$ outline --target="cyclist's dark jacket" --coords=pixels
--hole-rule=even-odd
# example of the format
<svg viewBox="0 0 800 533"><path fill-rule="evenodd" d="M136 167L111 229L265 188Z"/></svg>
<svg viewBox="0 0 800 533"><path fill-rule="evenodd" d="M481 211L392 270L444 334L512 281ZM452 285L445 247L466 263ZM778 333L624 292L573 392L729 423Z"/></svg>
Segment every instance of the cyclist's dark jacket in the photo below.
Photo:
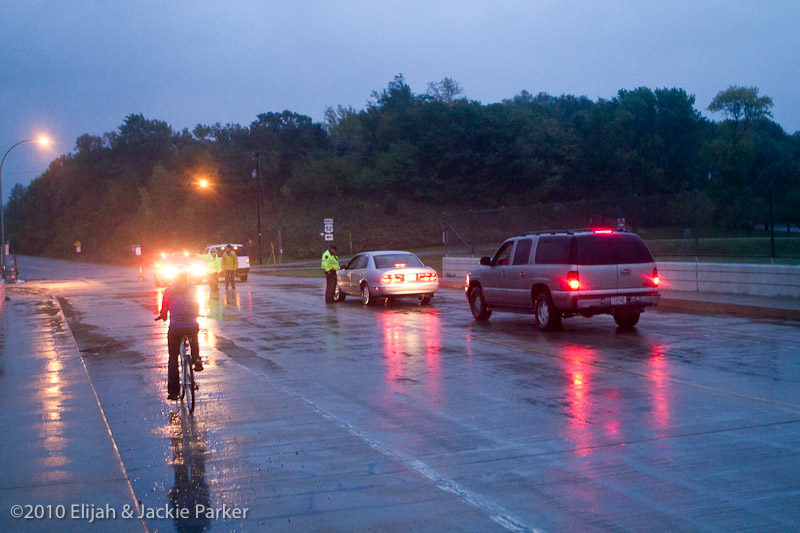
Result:
<svg viewBox="0 0 800 533"><path fill-rule="evenodd" d="M165 320L169 311L169 322L170 328L186 328L197 327L197 318L199 314L199 304L196 295L196 291L188 285L182 284L172 284L165 290L160 313Z"/></svg>

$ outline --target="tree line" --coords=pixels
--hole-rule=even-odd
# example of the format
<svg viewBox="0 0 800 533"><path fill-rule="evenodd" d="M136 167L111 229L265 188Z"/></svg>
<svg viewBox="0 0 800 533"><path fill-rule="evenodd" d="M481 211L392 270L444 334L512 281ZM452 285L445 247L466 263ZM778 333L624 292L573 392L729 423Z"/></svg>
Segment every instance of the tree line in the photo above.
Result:
<svg viewBox="0 0 800 533"><path fill-rule="evenodd" d="M151 248L194 245L252 238L258 178L263 188L262 205L266 225L294 235L294 242L316 239L317 228L300 222L299 216L321 220L326 207L339 204L377 216L350 220L351 225L391 225L400 212L422 208L479 208L664 194L698 189L713 201L713 222L724 227L743 227L764 221L770 205L777 221L798 224L800 213L800 131L790 135L771 119L772 98L759 94L758 88L733 86L719 92L708 109L722 119L715 123L695 108L695 97L678 88L620 90L613 98L594 101L584 96L521 93L497 103L485 104L465 98L458 82L448 78L429 84L425 93L416 94L399 74L383 90L373 92L364 109L340 106L327 108L323 124L291 111L261 113L249 126L220 123L175 131L166 122L130 113L115 132L78 137L74 150L57 158L28 186L15 185L6 208L7 234L18 253L64 257L73 253L72 244L78 239L95 259L114 261L126 255L134 242ZM435 243L438 226L405 246ZM286 251L295 257L314 250L299 245ZM209 180L206 191L197 186L200 179Z"/></svg>

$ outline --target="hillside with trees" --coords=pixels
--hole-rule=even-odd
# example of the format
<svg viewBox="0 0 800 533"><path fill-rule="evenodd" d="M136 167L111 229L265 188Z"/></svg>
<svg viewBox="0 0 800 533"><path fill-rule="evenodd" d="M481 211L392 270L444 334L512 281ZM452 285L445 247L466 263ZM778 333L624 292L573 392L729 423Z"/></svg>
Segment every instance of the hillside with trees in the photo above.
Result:
<svg viewBox="0 0 800 533"><path fill-rule="evenodd" d="M288 257L316 256L321 248L319 235L324 217L335 217L337 236L350 235L357 248L432 245L441 241L440 213L448 209L481 208L702 191L713 207L712 220L721 227L741 227L763 220L772 197L777 222L800 224L800 131L790 135L771 119L772 100L754 88L732 86L719 93L708 108L722 120L710 122L696 109L694 96L679 88L620 90L614 98L593 101L585 97L522 92L499 103L485 104L467 99L454 79L429 84L426 93L416 94L399 74L361 110L340 106L326 110L324 124L290 111L262 113L250 125L216 124L175 131L166 122L130 113L115 132L78 137L73 152L58 157L29 187L15 186L6 205L6 235L17 253L58 257L74 257L73 242L80 240L86 260L124 262L135 243L150 251L177 248L199 249L209 242L257 240L257 174L262 186L262 225L266 253L279 230ZM207 179L207 189L197 185Z"/></svg>

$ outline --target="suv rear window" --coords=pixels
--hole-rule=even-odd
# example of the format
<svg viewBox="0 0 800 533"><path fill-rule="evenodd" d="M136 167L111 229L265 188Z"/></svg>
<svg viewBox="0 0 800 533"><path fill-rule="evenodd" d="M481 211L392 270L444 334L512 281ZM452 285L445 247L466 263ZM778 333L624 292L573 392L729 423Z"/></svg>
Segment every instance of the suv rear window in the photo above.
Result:
<svg viewBox="0 0 800 533"><path fill-rule="evenodd" d="M572 236L540 236L536 249L535 260L535 264L571 264L570 255Z"/></svg>
<svg viewBox="0 0 800 533"><path fill-rule="evenodd" d="M654 262L652 255L643 241L638 236L629 234L587 234L576 236L576 264L585 265L637 264Z"/></svg>

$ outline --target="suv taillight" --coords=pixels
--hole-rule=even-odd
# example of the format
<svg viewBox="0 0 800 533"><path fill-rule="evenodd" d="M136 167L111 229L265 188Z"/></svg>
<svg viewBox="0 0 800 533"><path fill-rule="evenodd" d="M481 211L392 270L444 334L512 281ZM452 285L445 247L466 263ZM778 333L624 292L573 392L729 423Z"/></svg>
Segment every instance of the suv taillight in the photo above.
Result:
<svg viewBox="0 0 800 533"><path fill-rule="evenodd" d="M574 291L579 290L580 286L579 277L579 273L576 271L569 271L567 278L567 284L570 290Z"/></svg>
<svg viewBox="0 0 800 533"><path fill-rule="evenodd" d="M654 267L653 274L652 282L654 287L658 287L660 281L657 268Z"/></svg>

